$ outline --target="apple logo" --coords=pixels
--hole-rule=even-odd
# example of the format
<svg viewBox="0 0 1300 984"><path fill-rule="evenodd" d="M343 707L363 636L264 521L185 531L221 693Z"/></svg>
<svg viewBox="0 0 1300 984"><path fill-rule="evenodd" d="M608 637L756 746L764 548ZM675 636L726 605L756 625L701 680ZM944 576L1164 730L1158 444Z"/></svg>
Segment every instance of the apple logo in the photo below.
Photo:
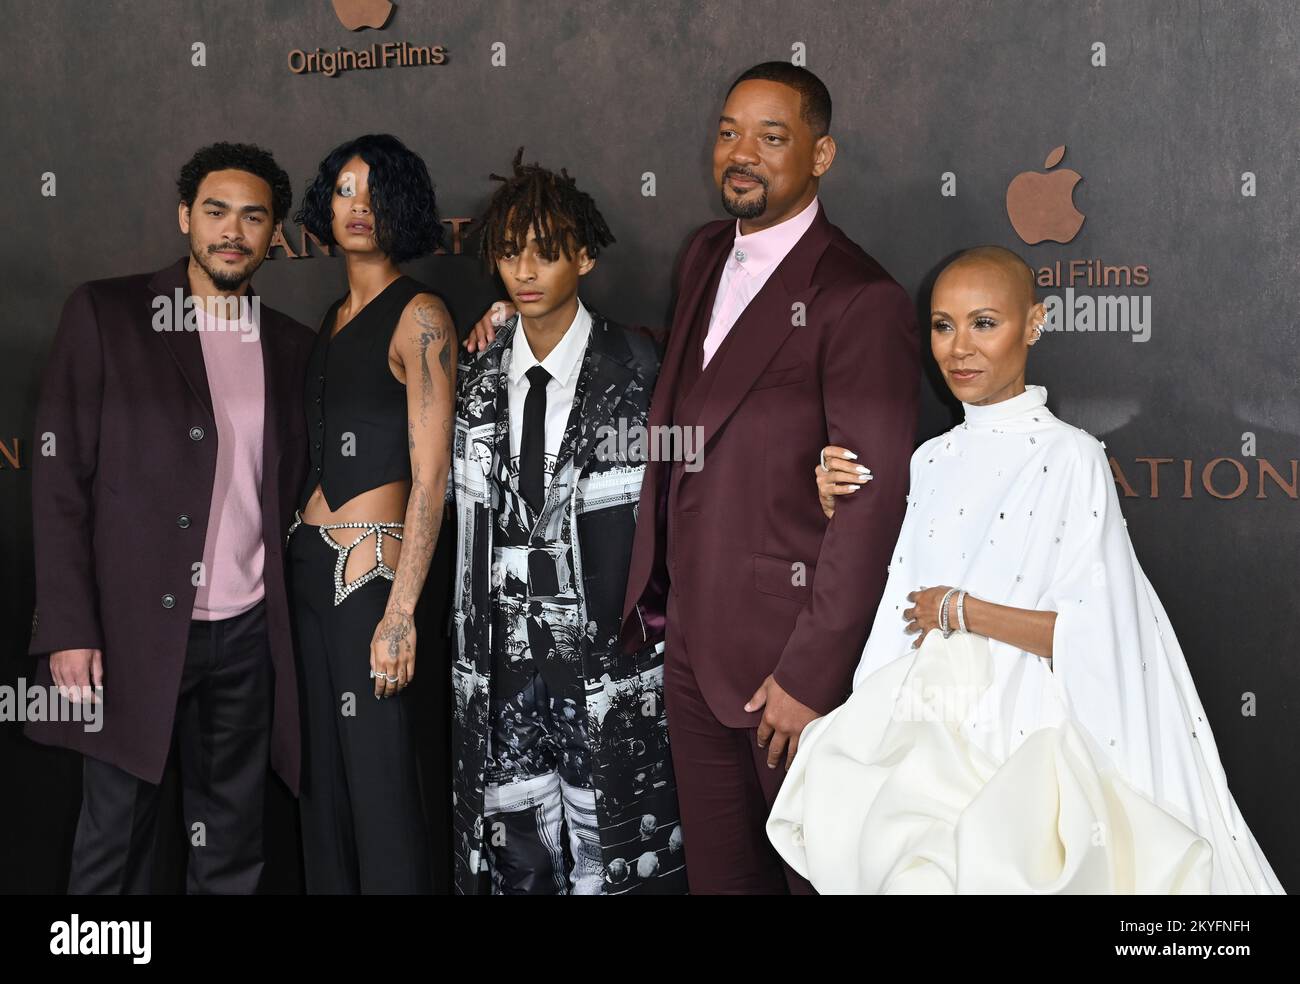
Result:
<svg viewBox="0 0 1300 984"><path fill-rule="evenodd" d="M377 29L383 27L389 17L394 6L389 0L332 0L333 9L342 25L351 31L356 31L364 27Z"/></svg>
<svg viewBox="0 0 1300 984"><path fill-rule="evenodd" d="M1074 239L1086 217L1075 208L1072 198L1074 188L1082 176L1070 168L1054 171L1028 171L1017 174L1008 186L1006 196L1007 213L1015 231L1026 244L1032 245L1048 240L1064 244ZM1066 147L1062 144L1049 153L1043 167L1050 170L1062 160Z"/></svg>

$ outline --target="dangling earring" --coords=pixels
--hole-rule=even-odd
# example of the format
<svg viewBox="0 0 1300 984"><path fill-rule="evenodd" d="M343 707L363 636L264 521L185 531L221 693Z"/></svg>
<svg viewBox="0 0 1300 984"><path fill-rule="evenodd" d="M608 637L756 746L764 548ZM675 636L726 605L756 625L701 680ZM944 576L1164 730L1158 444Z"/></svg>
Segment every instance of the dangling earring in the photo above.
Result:
<svg viewBox="0 0 1300 984"><path fill-rule="evenodd" d="M1039 323L1034 326L1034 342L1037 342L1042 337L1043 331L1043 323Z"/></svg>

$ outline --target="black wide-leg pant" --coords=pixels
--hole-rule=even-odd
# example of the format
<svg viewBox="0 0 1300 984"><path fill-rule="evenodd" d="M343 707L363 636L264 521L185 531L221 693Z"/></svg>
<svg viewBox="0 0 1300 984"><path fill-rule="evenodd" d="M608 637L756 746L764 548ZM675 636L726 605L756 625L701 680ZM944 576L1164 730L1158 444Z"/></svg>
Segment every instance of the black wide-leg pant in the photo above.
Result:
<svg viewBox="0 0 1300 984"><path fill-rule="evenodd" d="M370 672L370 644L385 607L392 582L378 576L334 605L334 577L338 553L322 539L320 528L303 522L291 534L289 546L290 583L297 647L303 750L300 804L306 889L311 894L409 894L431 892L428 843L421 803L410 700L406 692L376 700ZM356 549L374 550L370 540Z"/></svg>

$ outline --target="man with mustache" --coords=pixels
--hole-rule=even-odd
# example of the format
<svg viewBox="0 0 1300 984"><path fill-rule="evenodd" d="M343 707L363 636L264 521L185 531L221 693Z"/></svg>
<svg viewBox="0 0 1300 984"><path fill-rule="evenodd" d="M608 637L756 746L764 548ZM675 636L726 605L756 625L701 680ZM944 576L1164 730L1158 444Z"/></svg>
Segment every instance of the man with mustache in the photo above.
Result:
<svg viewBox="0 0 1300 984"><path fill-rule="evenodd" d="M268 761L296 796L300 761L298 705L283 567L283 537L308 465L302 395L312 332L261 303L250 283L292 201L290 179L267 152L251 145L220 143L199 150L180 171L178 221L190 254L158 272L82 283L66 302L42 385L34 424L43 446L33 465L36 596L31 653L39 655L37 679L73 700L102 702L103 729L91 734L73 722L32 722L26 733L37 741L83 752L83 803L72 852L70 894L142 893L150 890L160 781L173 746L178 757L189 849L187 888L190 893L253 893L263 868L262 822Z"/></svg>
<svg viewBox="0 0 1300 984"><path fill-rule="evenodd" d="M909 295L882 267L828 220L817 192L835 157L829 92L812 72L783 62L768 62L747 70L732 84L718 123L712 166L725 208L736 220L708 222L692 236L678 266L677 297L668 347L651 406L649 426L702 427L702 467L689 471L682 460L647 465L625 605L624 642L666 634L665 700L680 802L691 893L807 893L811 886L782 863L765 838L764 823L806 723L838 705L848 693L903 515L918 410L919 346ZM818 459L821 435L851 434L875 478L843 502L829 524L810 489L807 463Z"/></svg>
<svg viewBox="0 0 1300 984"><path fill-rule="evenodd" d="M813 73L785 62L767 62L745 71L733 82L718 122L712 172L730 220L709 222L692 235L676 266L674 317L648 420L649 434L702 432L693 461L677 446L670 461L650 460L643 480L622 625L624 652L665 639L665 700L691 894L809 893L812 886L782 862L766 838L765 822L805 724L844 702L886 579L889 556L903 518L918 411L920 360L914 309L906 292L882 267L828 220L818 198L819 181L835 160L829 92ZM806 468L827 442L860 450L862 483L827 523ZM508 307L479 321L465 345L472 351L492 340L494 323L511 313ZM858 444L819 440L851 433Z"/></svg>

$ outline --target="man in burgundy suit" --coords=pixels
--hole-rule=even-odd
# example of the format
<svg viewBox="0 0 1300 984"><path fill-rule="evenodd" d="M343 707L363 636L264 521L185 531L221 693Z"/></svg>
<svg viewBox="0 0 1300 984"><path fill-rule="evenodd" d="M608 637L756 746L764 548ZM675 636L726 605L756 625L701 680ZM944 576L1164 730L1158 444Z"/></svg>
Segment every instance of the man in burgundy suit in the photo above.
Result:
<svg viewBox="0 0 1300 984"><path fill-rule="evenodd" d="M250 282L292 200L290 180L267 152L253 146L221 143L201 149L180 171L178 219L190 253L156 273L93 281L77 287L65 305L36 406L33 487L36 593L31 652L38 655L37 682L100 705L99 728L65 720L28 723L30 738L83 752L83 802L73 850L70 894L149 892L160 782L173 747L179 761L189 849L188 891L248 894L256 889L263 865L262 820L268 762L296 795L300 768L298 704L283 563L284 536L307 466L303 380L312 332L259 302Z"/></svg>
<svg viewBox="0 0 1300 984"><path fill-rule="evenodd" d="M834 161L829 94L815 74L783 62L770 62L741 74L728 94L719 123L712 166L725 209L737 219L707 223L692 236L677 267L677 300L666 354L651 406L649 428L697 428L703 449L701 461L650 461L644 478L623 619L624 645L666 635L665 702L681 808L687 871L692 894L811 892L806 882L782 864L766 838L764 823L805 724L843 702L885 583L889 556L903 517L917 416L920 366L913 307L906 292L880 265L829 222L817 196L819 181ZM830 443L858 449L874 475L827 520L818 503L813 477L820 449Z"/></svg>

